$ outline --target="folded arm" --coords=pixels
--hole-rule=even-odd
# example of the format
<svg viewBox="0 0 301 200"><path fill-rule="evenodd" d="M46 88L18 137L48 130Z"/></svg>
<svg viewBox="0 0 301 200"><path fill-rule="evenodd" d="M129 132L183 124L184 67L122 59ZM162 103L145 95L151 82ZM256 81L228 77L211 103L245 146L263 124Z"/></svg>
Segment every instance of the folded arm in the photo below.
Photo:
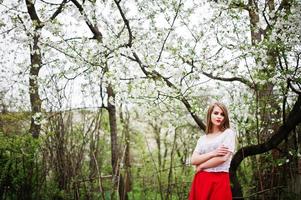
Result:
<svg viewBox="0 0 301 200"><path fill-rule="evenodd" d="M196 152L194 152L191 158L191 164L194 165L198 165L210 160L216 157L219 157L227 155L229 152L228 148L222 145L215 150L204 154L200 154Z"/></svg>
<svg viewBox="0 0 301 200"><path fill-rule="evenodd" d="M232 153L230 152L229 151L226 155L222 156L220 156L214 157L196 166L196 170L197 172L205 169L210 168L216 167L220 165L229 159Z"/></svg>
<svg viewBox="0 0 301 200"><path fill-rule="evenodd" d="M192 155L191 160L191 164L194 165L198 165L205 162L214 157L214 156L213 152L211 152L203 154L199 154L196 152L195 151Z"/></svg>

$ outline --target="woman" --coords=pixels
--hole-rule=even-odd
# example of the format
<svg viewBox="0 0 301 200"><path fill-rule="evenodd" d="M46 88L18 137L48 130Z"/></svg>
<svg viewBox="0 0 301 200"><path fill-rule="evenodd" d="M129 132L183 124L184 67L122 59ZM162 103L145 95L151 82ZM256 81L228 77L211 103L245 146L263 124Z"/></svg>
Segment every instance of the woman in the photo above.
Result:
<svg viewBox="0 0 301 200"><path fill-rule="evenodd" d="M230 127L228 113L226 107L220 103L215 103L209 107L207 114L207 120L206 135L201 136L197 143L191 159L191 164L196 166L196 171L189 195L189 200L232 200L232 195L230 186L229 171L230 164L235 148L235 133Z"/></svg>

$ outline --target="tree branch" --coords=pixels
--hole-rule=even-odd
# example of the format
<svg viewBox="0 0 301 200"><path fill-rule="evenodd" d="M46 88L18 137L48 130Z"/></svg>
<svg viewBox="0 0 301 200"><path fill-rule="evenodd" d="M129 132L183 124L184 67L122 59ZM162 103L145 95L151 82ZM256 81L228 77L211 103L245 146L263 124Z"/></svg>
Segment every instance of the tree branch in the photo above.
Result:
<svg viewBox="0 0 301 200"><path fill-rule="evenodd" d="M129 22L124 13L120 5L120 0L119 1L115 0L114 0L115 4L116 4L120 14L123 20L125 25L126 25L128 32L129 36L128 43L127 42L126 46L131 47L132 47L132 42L133 38L132 33Z"/></svg>
<svg viewBox="0 0 301 200"><path fill-rule="evenodd" d="M301 90L296 89L293 85L292 82L292 80L290 79L287 80L289 86L292 90L294 92L297 94L301 95Z"/></svg>
<svg viewBox="0 0 301 200"><path fill-rule="evenodd" d="M179 91L179 90L173 83L169 81L169 79L165 77L155 70L153 70L150 72L145 69L149 66L143 64L138 55L133 50L133 55L135 59L135 60L139 65L144 74L148 77L157 80L155 79L160 79L164 81L169 87L177 91ZM193 111L191 106L186 98L182 95L181 94L180 101L183 103L190 114L199 127L200 129L205 130L206 128L206 126L196 113Z"/></svg>
<svg viewBox="0 0 301 200"><path fill-rule="evenodd" d="M179 11L182 4L182 2L180 1L178 6L176 10L175 16L174 17L170 28L168 33L163 42L158 58L156 62L159 62L160 59L166 43L168 38L169 38L169 36L173 29L173 27L178 16Z"/></svg>
<svg viewBox="0 0 301 200"><path fill-rule="evenodd" d="M269 140L262 144L257 145L253 145L241 148L235 154L231 162L230 170L231 181L233 185L232 188L232 192L234 196L233 199L243 199L242 194L242 189L239 183L239 181L237 177L236 172L240 164L243 160L246 157L264 153L272 149L277 147L285 138L287 138L292 131L297 125L301 123L301 95L299 95L297 100L291 111L288 116L285 123L281 126L278 129Z"/></svg>
<svg viewBox="0 0 301 200"><path fill-rule="evenodd" d="M300 95L299 93L298 98L288 116L285 123L280 126L277 131L273 134L271 138L264 143L257 145L253 145L245 147L242 148L237 151L233 157L230 168L231 178L233 180L237 180L236 175L236 171L242 161L247 157L255 155L264 153L272 149L277 147L285 138L287 138L292 131L297 125L301 123L301 93Z"/></svg>
<svg viewBox="0 0 301 200"><path fill-rule="evenodd" d="M26 2L27 9L30 17L33 22L35 22L33 21L37 22L37 28L42 28L42 24L38 16L34 5L32 0L28 0L24 1Z"/></svg>
<svg viewBox="0 0 301 200"><path fill-rule="evenodd" d="M95 39L101 42L102 42L102 37L103 37L101 32L99 30L97 26L98 25L94 25L94 27L88 18L84 10L84 9L80 3L76 0L71 0L73 4L77 7L82 16L84 16L85 20L86 23L93 34L93 39Z"/></svg>
<svg viewBox="0 0 301 200"><path fill-rule="evenodd" d="M208 73L202 70L201 73L206 76L212 79L217 80L229 82L237 81L242 83L246 85L252 89L253 89L257 86L256 85L248 80L241 77L232 77L228 78L224 77L215 76L211 73ZM196 66L194 65L193 61L189 62L190 61L183 61L186 63L194 67Z"/></svg>
<svg viewBox="0 0 301 200"><path fill-rule="evenodd" d="M236 8L243 9L247 11L250 11L250 9L249 5L243 3L243 1L237 2L239 1L235 2L237 1L233 1L230 5L229 7L232 8Z"/></svg>
<svg viewBox="0 0 301 200"><path fill-rule="evenodd" d="M50 18L50 20L53 20L61 13L64 6L67 2L67 0L63 0L62 2L57 9Z"/></svg>

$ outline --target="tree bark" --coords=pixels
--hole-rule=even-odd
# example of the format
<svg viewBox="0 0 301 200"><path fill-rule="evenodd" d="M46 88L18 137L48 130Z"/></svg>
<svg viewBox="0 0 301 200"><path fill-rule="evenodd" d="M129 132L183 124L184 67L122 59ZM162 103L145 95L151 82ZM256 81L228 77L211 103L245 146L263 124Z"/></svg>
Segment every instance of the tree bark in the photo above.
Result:
<svg viewBox="0 0 301 200"><path fill-rule="evenodd" d="M128 111L126 108L126 111L123 115L122 108L122 104L121 107L120 115L120 120L123 127L123 133L125 142L125 146L124 165L124 190L122 191L120 191L122 195L122 198L120 199L128 200L128 191L129 193L132 189L131 167L130 156L130 129L129 125L130 121L130 116Z"/></svg>
<svg viewBox="0 0 301 200"><path fill-rule="evenodd" d="M42 60L39 45L38 47L39 37L38 31L37 29L33 38L34 43L31 50L31 62L29 76L29 90L30 100L32 115L31 119L30 132L32 136L36 138L39 137L41 126L39 120L39 113L41 113L41 101L42 103L39 93L39 89L38 78L42 63Z"/></svg>
<svg viewBox="0 0 301 200"><path fill-rule="evenodd" d="M34 32L32 38L34 43L30 45L30 61L31 61L29 73L29 92L31 108L32 113L30 129L29 131L32 135L35 138L39 137L41 126L39 122L39 113L41 113L41 99L39 93L39 87L38 80L39 72L42 66L42 62L41 51L39 44L40 32L43 26L39 18L35 9L35 7L32 1L26 0L25 3L26 1L27 10L31 20L34 27Z"/></svg>
<svg viewBox="0 0 301 200"><path fill-rule="evenodd" d="M30 129L29 131L34 138L38 138L40 133L41 127L40 123L41 107L42 102L39 93L39 86L38 82L39 72L42 66L42 60L41 49L39 46L40 32L44 26L38 15L34 4L32 0L25 0L27 11L29 15L32 22L32 26L34 27L34 31L33 36L27 35L33 39L33 44L30 45L30 61L31 61L29 73L29 92L31 108L32 113ZM52 20L56 18L60 14L62 10L64 5L66 4L67 0L63 0L62 2L49 19Z"/></svg>
<svg viewBox="0 0 301 200"><path fill-rule="evenodd" d="M111 198L114 198L114 193L116 186L118 186L119 198L122 200L126 199L123 194L124 194L124 181L122 175L120 174L119 163L120 160L118 144L117 137L117 123L116 114L115 97L115 93L111 84L109 83L107 87L108 100L107 102L108 106L107 107L109 115L110 134L111 140L111 161L113 176L113 190L111 194Z"/></svg>
<svg viewBox="0 0 301 200"><path fill-rule="evenodd" d="M256 1L250 0L248 2L249 11L250 25L251 39L252 45L254 45L258 44L261 40L261 35L260 30L258 26L259 26L259 20L258 7L257 3L254 2Z"/></svg>
<svg viewBox="0 0 301 200"><path fill-rule="evenodd" d="M115 98L115 94L111 85L110 83L107 88L108 100L108 107L107 107L109 115L110 134L111 140L111 162L113 173L115 174L117 169L118 155L117 136L117 126L116 115Z"/></svg>

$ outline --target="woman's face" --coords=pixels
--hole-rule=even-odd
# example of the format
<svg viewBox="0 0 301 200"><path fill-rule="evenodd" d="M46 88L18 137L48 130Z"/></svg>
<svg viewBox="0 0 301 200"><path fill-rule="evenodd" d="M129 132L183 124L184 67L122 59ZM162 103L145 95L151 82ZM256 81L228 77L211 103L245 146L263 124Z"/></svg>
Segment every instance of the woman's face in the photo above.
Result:
<svg viewBox="0 0 301 200"><path fill-rule="evenodd" d="M213 110L211 114L211 122L213 123L213 127L214 126L220 127L222 124L224 120L224 114L221 108L217 106L214 106Z"/></svg>

